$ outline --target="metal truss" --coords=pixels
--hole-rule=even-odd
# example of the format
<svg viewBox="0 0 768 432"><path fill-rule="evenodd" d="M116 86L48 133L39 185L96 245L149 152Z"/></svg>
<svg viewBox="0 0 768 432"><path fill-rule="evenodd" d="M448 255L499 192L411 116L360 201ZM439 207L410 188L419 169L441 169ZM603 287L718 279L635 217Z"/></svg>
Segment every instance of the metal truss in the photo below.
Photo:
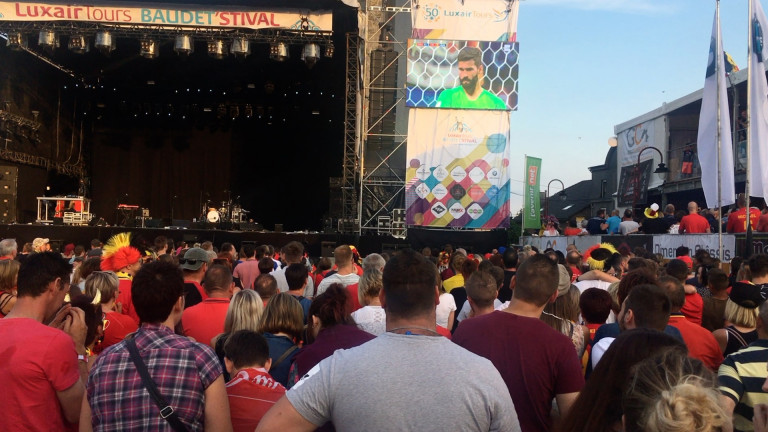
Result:
<svg viewBox="0 0 768 432"><path fill-rule="evenodd" d="M62 21L40 21L30 22L0 21L0 33L11 33L36 34L41 31L53 31L61 35L78 35L92 37L98 32L109 31L115 37L143 39L171 39L179 35L189 35L202 40L228 39L245 37L251 41L267 43L276 42L284 42L290 44L300 44L309 43L328 44L332 43L332 32L298 29L239 29L208 27L170 26L162 26L135 24L107 24L88 22Z"/></svg>
<svg viewBox="0 0 768 432"><path fill-rule="evenodd" d="M353 228L360 225L355 220L358 214L358 200L357 175L359 167L359 141L360 119L359 113L360 81L360 70L359 51L361 47L359 35L355 33L347 33L345 99L344 138L344 147L342 171L342 182L341 186L342 200L341 219L349 223L339 225L346 228L341 231L347 231L347 227Z"/></svg>
<svg viewBox="0 0 768 432"><path fill-rule="evenodd" d="M405 0L403 6L387 5L397 0L380 0L376 2L368 2L366 11L369 16L365 39L365 55L366 63L363 68L363 92L365 99L361 116L364 121L361 146L360 178L360 192L358 214L360 225L359 232L375 230L380 233L387 231L401 235L403 225L394 215L397 209L404 209L405 173L405 166L391 164L395 155L405 151L407 136L395 133L394 125L389 131L387 125L381 125L385 118L393 113L399 105L404 104L406 98L404 86L393 86L385 82L384 77L387 73L397 73L396 69L399 61L404 61L407 48L406 41L398 41L391 30L394 26L394 19L401 14L411 14L411 0ZM388 93L394 97L380 112L370 113L371 92ZM372 70L371 65L372 52L377 49L394 52L395 56L378 70ZM382 229L381 220L389 218L394 222L388 229ZM372 145L370 141L376 141L383 144L376 146ZM366 165L366 160L374 162Z"/></svg>
<svg viewBox="0 0 768 432"><path fill-rule="evenodd" d="M58 172L61 174L77 178L85 178L85 168L81 165L77 165L61 162L57 162L47 158L28 154L28 153L13 151L5 149L0 149L0 159L21 164L41 167Z"/></svg>

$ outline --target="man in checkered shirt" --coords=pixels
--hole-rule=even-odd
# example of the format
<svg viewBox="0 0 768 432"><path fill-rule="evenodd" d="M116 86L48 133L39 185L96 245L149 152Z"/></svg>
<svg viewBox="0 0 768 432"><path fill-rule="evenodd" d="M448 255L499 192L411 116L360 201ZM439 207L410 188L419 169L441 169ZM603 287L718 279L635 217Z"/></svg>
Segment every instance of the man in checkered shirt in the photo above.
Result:
<svg viewBox="0 0 768 432"><path fill-rule="evenodd" d="M203 430L232 431L227 395L220 362L211 348L174 333L174 328L180 321L184 307L184 285L182 273L176 265L163 262L154 262L142 267L133 279L132 294L133 303L142 324L138 331L132 335L140 355L157 387L184 425L191 431ZM171 431L172 427L160 414L160 410L148 393L123 341L105 350L96 360L88 378L87 389L88 404L84 404L80 419L80 430L113 431L144 430Z"/></svg>

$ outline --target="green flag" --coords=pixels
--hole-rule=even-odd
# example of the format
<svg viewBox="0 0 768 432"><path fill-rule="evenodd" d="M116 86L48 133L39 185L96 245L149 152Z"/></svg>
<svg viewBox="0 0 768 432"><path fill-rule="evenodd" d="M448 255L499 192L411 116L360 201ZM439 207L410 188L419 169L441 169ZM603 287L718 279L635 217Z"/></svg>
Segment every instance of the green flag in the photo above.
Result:
<svg viewBox="0 0 768 432"><path fill-rule="evenodd" d="M523 212L523 229L528 229L530 228L537 229L541 228L540 205L540 181L541 159L527 156L525 165L526 169L525 176Z"/></svg>

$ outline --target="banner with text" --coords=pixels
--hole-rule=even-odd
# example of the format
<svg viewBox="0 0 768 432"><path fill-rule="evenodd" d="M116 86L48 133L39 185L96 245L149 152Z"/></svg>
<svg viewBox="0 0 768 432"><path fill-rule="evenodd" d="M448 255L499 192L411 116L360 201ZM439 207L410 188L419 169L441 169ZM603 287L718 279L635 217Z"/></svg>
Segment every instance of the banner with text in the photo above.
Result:
<svg viewBox="0 0 768 432"><path fill-rule="evenodd" d="M409 115L406 186L406 225L413 226L479 228L489 229L509 226L509 212L510 180L508 170L510 154L509 137L509 113L504 111L482 111L411 109Z"/></svg>
<svg viewBox="0 0 768 432"><path fill-rule="evenodd" d="M675 250L681 246L685 246L689 248L692 257L698 250L703 249L710 253L711 256L719 258L724 262L730 262L732 258L736 256L736 243L734 235L723 235L723 258L719 257L719 251L718 236L710 234L687 234L683 235L665 235L653 236L653 253L661 253L665 259L674 259L676 256Z"/></svg>
<svg viewBox="0 0 768 432"><path fill-rule="evenodd" d="M412 38L429 39L481 40L488 41L515 41L519 7L519 0L477 0L458 2L454 0L412 0Z"/></svg>
<svg viewBox="0 0 768 432"><path fill-rule="evenodd" d="M617 153L619 182L621 177L622 167L634 167L638 162L638 156L641 155L640 162L647 161L652 161L651 164L654 170L661 161L659 153L661 152L667 160L666 117L657 117L657 118L635 125L621 131L617 134L618 144ZM658 175L651 175L647 182L647 188L654 188L662 185L664 183ZM659 150L659 152L652 150L642 151L648 147L652 147Z"/></svg>
<svg viewBox="0 0 768 432"><path fill-rule="evenodd" d="M86 5L72 5L26 2L0 2L0 21L71 21L103 23L121 25L134 25L212 27L251 29L266 29L273 28L318 31L332 31L332 11L315 11L309 12L283 9L263 10L240 8L214 7L199 5L172 5L152 4L152 7L141 7L134 4L111 3Z"/></svg>
<svg viewBox="0 0 768 432"><path fill-rule="evenodd" d="M542 160L538 158L526 156L525 164L524 185L523 219L522 224L523 229L540 229L542 225L541 221L540 188L540 178L541 164Z"/></svg>

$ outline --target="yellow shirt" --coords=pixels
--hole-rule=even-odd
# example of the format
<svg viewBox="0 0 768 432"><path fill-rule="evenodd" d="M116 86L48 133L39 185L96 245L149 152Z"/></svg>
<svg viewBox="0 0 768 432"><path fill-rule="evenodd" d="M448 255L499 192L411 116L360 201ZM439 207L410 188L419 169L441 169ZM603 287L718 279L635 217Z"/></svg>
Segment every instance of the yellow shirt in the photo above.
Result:
<svg viewBox="0 0 768 432"><path fill-rule="evenodd" d="M465 286L463 275L459 273L459 274L453 276L443 281L443 286L445 291L449 293L452 289Z"/></svg>

